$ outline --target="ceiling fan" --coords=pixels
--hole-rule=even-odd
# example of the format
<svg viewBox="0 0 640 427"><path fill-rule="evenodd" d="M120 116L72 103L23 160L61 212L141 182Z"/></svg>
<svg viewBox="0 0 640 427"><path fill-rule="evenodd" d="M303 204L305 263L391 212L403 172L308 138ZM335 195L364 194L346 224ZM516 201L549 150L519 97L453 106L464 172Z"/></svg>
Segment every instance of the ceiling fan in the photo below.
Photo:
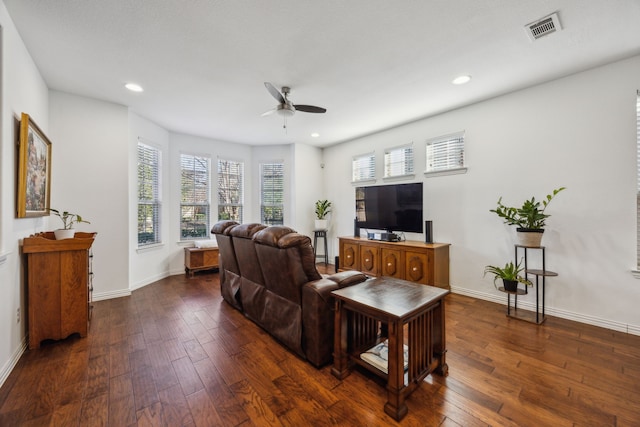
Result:
<svg viewBox="0 0 640 427"><path fill-rule="evenodd" d="M275 108L262 114L263 117L275 113L279 114L285 118L294 115L296 111L311 113L325 113L327 109L318 106L298 104L293 104L288 98L290 91L290 87L283 86L281 92L276 89L271 83L265 81L264 85L268 91L279 103ZM286 121L285 123L285 129L286 127Z"/></svg>

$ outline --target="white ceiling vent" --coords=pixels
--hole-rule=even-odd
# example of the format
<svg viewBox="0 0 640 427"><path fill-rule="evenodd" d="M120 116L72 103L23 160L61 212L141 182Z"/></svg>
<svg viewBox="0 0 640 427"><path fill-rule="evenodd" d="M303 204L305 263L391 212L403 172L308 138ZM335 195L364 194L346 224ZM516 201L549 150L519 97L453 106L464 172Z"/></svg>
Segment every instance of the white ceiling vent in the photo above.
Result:
<svg viewBox="0 0 640 427"><path fill-rule="evenodd" d="M528 24L524 27L528 35L532 42L533 41L562 29L560 23L557 13L554 13L550 15Z"/></svg>

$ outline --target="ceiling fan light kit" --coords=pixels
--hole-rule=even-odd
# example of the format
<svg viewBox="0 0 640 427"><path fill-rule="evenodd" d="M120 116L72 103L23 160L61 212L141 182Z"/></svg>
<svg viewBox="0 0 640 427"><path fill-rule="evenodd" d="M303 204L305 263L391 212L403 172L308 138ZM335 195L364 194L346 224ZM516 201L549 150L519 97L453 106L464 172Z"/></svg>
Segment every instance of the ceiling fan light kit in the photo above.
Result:
<svg viewBox="0 0 640 427"><path fill-rule="evenodd" d="M293 104L288 98L290 91L290 87L286 86L282 87L281 91L278 91L270 82L264 82L264 84L269 93L278 101L278 105L273 109L262 114L262 116L270 115L274 112L285 118L284 127L286 130L286 118L294 115L296 111L311 113L325 113L327 109L311 105Z"/></svg>

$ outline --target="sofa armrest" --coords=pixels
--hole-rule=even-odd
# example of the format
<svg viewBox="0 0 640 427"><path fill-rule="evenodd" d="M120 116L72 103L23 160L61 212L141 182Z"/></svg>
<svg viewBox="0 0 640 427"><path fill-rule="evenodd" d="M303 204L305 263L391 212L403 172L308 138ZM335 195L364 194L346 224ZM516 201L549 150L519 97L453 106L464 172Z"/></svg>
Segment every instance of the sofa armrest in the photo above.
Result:
<svg viewBox="0 0 640 427"><path fill-rule="evenodd" d="M366 281L367 280L367 276L361 272L352 270L344 271L325 277L334 282L338 285L338 288L342 288Z"/></svg>

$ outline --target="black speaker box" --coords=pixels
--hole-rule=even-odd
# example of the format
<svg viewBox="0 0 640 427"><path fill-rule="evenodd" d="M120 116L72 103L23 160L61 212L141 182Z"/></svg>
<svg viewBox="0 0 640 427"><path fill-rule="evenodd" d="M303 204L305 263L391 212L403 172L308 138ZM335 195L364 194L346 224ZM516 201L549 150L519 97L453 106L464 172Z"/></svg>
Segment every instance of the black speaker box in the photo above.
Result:
<svg viewBox="0 0 640 427"><path fill-rule="evenodd" d="M357 224L357 218L354 218L354 237L360 237L360 229Z"/></svg>
<svg viewBox="0 0 640 427"><path fill-rule="evenodd" d="M433 243L433 234L432 221L425 221L425 243Z"/></svg>

